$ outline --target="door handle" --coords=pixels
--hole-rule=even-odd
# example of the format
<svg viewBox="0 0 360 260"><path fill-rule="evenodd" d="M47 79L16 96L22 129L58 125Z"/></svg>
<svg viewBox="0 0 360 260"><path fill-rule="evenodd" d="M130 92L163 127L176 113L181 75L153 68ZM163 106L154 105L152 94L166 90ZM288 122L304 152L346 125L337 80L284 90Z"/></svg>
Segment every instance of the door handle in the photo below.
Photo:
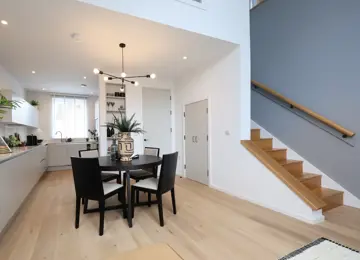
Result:
<svg viewBox="0 0 360 260"><path fill-rule="evenodd" d="M195 136L195 142L198 143L198 136Z"/></svg>
<svg viewBox="0 0 360 260"><path fill-rule="evenodd" d="M192 142L195 143L195 138L194 140L195 136L192 136Z"/></svg>
<svg viewBox="0 0 360 260"><path fill-rule="evenodd" d="M149 140L148 139L144 139L145 142Z"/></svg>

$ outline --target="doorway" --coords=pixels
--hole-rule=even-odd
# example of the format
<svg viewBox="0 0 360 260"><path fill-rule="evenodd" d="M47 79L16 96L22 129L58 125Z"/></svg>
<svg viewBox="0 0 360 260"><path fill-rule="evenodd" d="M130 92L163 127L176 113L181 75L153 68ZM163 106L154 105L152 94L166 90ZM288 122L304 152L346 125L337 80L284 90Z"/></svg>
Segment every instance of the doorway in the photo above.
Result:
<svg viewBox="0 0 360 260"><path fill-rule="evenodd" d="M208 185L209 183L208 178L209 180L208 161L208 100L205 100L193 103L192 103L185 106L185 162L186 177L195 181Z"/></svg>
<svg viewBox="0 0 360 260"><path fill-rule="evenodd" d="M170 90L159 89L143 87L142 90L142 99L143 104L142 108L143 112L143 128L146 132L144 134L144 147L155 147L160 148L160 156L171 152L171 94Z"/></svg>

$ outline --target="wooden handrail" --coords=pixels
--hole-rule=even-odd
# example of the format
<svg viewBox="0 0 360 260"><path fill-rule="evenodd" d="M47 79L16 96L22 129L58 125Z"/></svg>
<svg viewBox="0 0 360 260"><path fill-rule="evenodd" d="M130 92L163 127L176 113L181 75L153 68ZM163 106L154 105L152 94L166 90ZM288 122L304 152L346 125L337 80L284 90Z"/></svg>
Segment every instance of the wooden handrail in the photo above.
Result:
<svg viewBox="0 0 360 260"><path fill-rule="evenodd" d="M269 155L263 150L255 144L250 140L242 140L241 144L250 152L261 162L277 177L291 190L296 194L313 210L318 210L323 208L327 205L323 200L319 198L303 184L290 173Z"/></svg>
<svg viewBox="0 0 360 260"><path fill-rule="evenodd" d="M299 104L290 99L285 97L279 93L273 90L265 85L254 80L250 82L255 86L267 92L285 102L296 108L313 117L325 124L335 129L346 137L352 137L356 134L355 133L330 120L306 107Z"/></svg>

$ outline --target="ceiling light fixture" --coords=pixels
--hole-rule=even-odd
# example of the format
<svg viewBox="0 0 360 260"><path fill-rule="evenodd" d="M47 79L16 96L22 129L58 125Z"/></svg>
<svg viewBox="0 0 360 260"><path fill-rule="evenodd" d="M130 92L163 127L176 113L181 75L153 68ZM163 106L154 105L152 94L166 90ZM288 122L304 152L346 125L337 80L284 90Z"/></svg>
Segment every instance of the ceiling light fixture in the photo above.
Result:
<svg viewBox="0 0 360 260"><path fill-rule="evenodd" d="M32 71L32 74L35 74L36 72L37 71Z"/></svg>
<svg viewBox="0 0 360 260"><path fill-rule="evenodd" d="M85 76L82 78L86 79L88 77Z"/></svg>
<svg viewBox="0 0 360 260"><path fill-rule="evenodd" d="M119 78L119 76L112 75L104 72L99 69L96 68L92 71L96 74L105 74L104 81L108 81L112 80L117 79L121 80L123 84L126 82L130 83L136 86L138 86L140 82L134 81L131 79L142 78L149 78L154 79L156 78L156 74L152 73L152 74L137 76L127 76L126 72L125 74L124 59L124 49L126 46L126 44L122 43L120 43L119 46L121 48L122 52L122 71Z"/></svg>
<svg viewBox="0 0 360 260"><path fill-rule="evenodd" d="M8 22L5 20L1 20L1 24L4 25L8 25Z"/></svg>
<svg viewBox="0 0 360 260"><path fill-rule="evenodd" d="M187 60L188 58L189 57L185 56L184 55L183 60Z"/></svg>
<svg viewBox="0 0 360 260"><path fill-rule="evenodd" d="M46 88L42 88L43 91L47 89Z"/></svg>

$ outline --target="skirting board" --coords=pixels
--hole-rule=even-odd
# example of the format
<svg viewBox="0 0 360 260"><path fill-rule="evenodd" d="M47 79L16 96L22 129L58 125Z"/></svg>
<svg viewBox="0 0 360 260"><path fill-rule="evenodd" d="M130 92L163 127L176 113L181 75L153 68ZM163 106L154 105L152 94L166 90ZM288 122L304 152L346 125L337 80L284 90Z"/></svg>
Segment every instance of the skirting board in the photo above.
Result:
<svg viewBox="0 0 360 260"><path fill-rule="evenodd" d="M67 170L71 170L73 168L70 166L49 166L47 169L48 172L59 171Z"/></svg>
<svg viewBox="0 0 360 260"><path fill-rule="evenodd" d="M314 218L315 219L308 219L301 216L294 215L290 215L289 213L279 209L275 207L270 207L261 203L258 202L242 196L238 196L227 191L214 185L210 185L210 188L217 190L229 195L249 202L256 205L260 206L264 208L269 209L282 214L296 219L309 224L318 224L324 221L326 219L325 218L322 213L322 210L314 211L313 210Z"/></svg>

